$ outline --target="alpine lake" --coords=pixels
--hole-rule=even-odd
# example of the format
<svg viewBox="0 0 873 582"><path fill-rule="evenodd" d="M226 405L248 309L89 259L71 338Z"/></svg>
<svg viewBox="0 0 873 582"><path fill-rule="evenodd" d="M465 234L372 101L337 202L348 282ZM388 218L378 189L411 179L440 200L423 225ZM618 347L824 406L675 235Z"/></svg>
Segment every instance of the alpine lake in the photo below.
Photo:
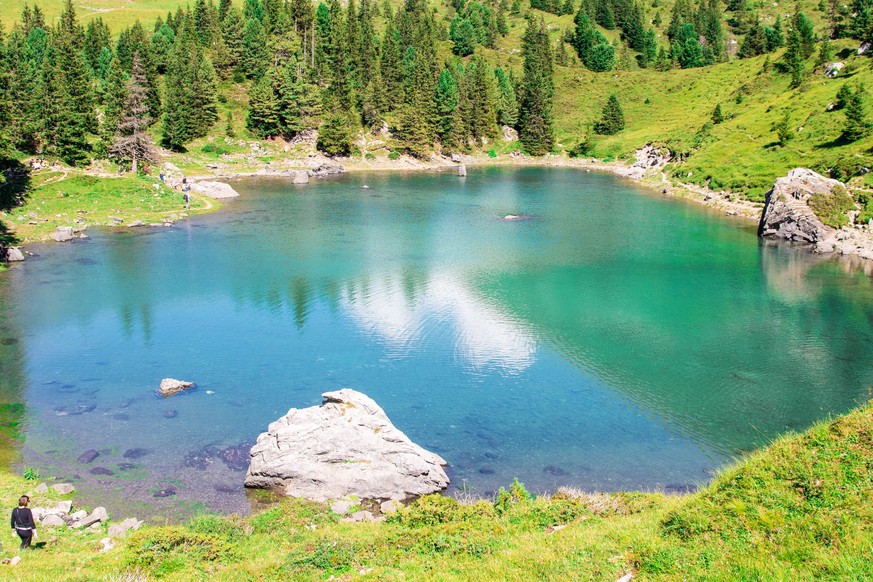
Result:
<svg viewBox="0 0 873 582"><path fill-rule="evenodd" d="M802 247L758 241L754 225L644 189L615 176L572 169L486 168L461 179L451 173L357 173L296 186L283 179L247 179L231 182L243 196L227 202L221 211L174 224L171 228L89 229L87 240L29 247L36 255L0 275L0 407L6 427L16 427L12 470L28 468L76 485L80 504L105 505L113 515L171 518L200 511L247 513L255 501L242 488L250 446L267 425L293 408L319 405L322 392L349 386L372 397L413 441L447 459L453 492L488 496L517 477L532 492L547 493L564 484L590 491L638 490L684 492L706 484L720 467L785 433L847 411L870 398L873 384L873 280L843 259L816 255ZM196 389L164 400L154 392L163 377L195 381Z"/></svg>

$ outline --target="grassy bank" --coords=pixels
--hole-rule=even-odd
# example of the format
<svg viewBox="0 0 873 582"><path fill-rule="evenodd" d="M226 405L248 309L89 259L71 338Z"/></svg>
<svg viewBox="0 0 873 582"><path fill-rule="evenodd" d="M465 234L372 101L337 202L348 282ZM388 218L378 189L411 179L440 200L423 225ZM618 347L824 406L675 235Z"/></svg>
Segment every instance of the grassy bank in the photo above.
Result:
<svg viewBox="0 0 873 582"><path fill-rule="evenodd" d="M517 483L495 499L461 504L450 498L430 495L377 523L342 523L325 505L292 499L247 518L203 515L182 526L145 526L107 553L98 553L105 526L96 531L42 530L43 547L26 554L14 572L18 580L172 580L345 579L515 580L588 578L613 581L630 571L636 580L737 580L870 579L873 575L873 503L873 406L868 405L836 420L816 425L804 434L787 436L722 473L704 490L682 497L632 493L594 496L566 490L550 498L532 497ZM19 494L37 484L7 474L0 476L0 494L7 507L12 507ZM37 495L35 505L48 501Z"/></svg>
<svg viewBox="0 0 873 582"><path fill-rule="evenodd" d="M185 210L181 192L174 190L156 178L130 175L116 176L96 176L62 168L54 170L40 170L31 174L31 188L28 192L24 205L0 214L10 233L23 243L46 239L59 226L71 226L78 230L94 226L129 226L135 219L147 225L177 220L191 214L202 213L217 206L217 202L194 195L190 210Z"/></svg>

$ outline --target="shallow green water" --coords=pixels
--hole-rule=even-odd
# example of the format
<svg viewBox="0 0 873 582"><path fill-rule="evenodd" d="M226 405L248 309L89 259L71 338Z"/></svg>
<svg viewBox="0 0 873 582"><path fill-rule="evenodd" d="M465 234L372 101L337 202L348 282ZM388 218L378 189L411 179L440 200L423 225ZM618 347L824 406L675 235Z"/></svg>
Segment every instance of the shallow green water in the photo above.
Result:
<svg viewBox="0 0 873 582"><path fill-rule="evenodd" d="M752 228L692 206L644 192L612 176L561 169L479 169L463 180L448 174L358 175L296 187L278 179L235 182L243 196L220 213L161 229L95 233L85 242L35 248L41 255L0 276L0 300L8 317L2 321L3 388L8 402L24 401L22 463L42 468L42 473L76 477L84 493L119 503L149 503L150 512L197 502L221 510L245 511L242 470L225 465L219 452L251 441L288 408L318 404L323 391L350 386L374 397L403 432L448 460L454 485L488 493L518 477L534 492L567 484L589 489L688 489L709 479L713 470L736 455L832 413L842 413L868 398L873 379L873 287L870 279L841 262L785 245L760 245ZM197 390L168 400L156 399L152 390L166 376L196 380ZM90 464L75 461L88 448L101 452ZM151 494L172 485L177 495L156 500Z"/></svg>

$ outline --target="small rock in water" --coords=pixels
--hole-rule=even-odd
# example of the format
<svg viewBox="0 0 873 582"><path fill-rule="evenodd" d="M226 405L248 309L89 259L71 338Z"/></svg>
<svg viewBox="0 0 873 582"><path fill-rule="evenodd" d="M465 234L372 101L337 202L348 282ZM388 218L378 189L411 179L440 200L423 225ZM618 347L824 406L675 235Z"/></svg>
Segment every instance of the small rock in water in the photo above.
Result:
<svg viewBox="0 0 873 582"><path fill-rule="evenodd" d="M543 470L543 472L549 475L556 476L568 476L569 472L562 468L554 465L547 465Z"/></svg>
<svg viewBox="0 0 873 582"><path fill-rule="evenodd" d="M208 395L212 395L216 393L215 392L211 390L207 390L205 393Z"/></svg>
<svg viewBox="0 0 873 582"><path fill-rule="evenodd" d="M117 468L121 471L128 471L136 468L137 466L136 464L130 463L118 463Z"/></svg>
<svg viewBox="0 0 873 582"><path fill-rule="evenodd" d="M18 341L16 338L9 337L0 339L0 344L7 346L14 345L18 343Z"/></svg>
<svg viewBox="0 0 873 582"><path fill-rule="evenodd" d="M113 420L125 421L129 420L129 415L122 413L117 413L112 415Z"/></svg>
<svg viewBox="0 0 873 582"><path fill-rule="evenodd" d="M78 391L79 389L73 384L62 384L58 389L59 392L66 393L73 393Z"/></svg>
<svg viewBox="0 0 873 582"><path fill-rule="evenodd" d="M80 455L77 459L79 463L86 464L90 463L99 456L98 451L92 449L86 451Z"/></svg>
<svg viewBox="0 0 873 582"><path fill-rule="evenodd" d="M195 387L195 382L183 381L171 378L164 378L161 382L158 392L162 397L166 398Z"/></svg>
<svg viewBox="0 0 873 582"><path fill-rule="evenodd" d="M498 458L498 455L495 453L489 451L489 452L484 453L484 456L489 459L494 460Z"/></svg>
<svg viewBox="0 0 873 582"><path fill-rule="evenodd" d="M489 467L482 467L477 471L481 474L489 475L494 474L495 474L495 470L493 468Z"/></svg>
<svg viewBox="0 0 873 582"><path fill-rule="evenodd" d="M124 451L123 457L127 459L138 459L150 453L151 451L150 449L142 448L132 448Z"/></svg>
<svg viewBox="0 0 873 582"><path fill-rule="evenodd" d="M71 493L75 491L75 487L71 484L63 483L52 485L51 489L57 493L62 495Z"/></svg>
<svg viewBox="0 0 873 582"><path fill-rule="evenodd" d="M94 475L102 475L109 476L114 475L114 472L110 470L103 467L95 467L91 469L88 472Z"/></svg>
<svg viewBox="0 0 873 582"><path fill-rule="evenodd" d="M166 410L163 416L166 418L175 418L178 414L179 413L175 410Z"/></svg>
<svg viewBox="0 0 873 582"><path fill-rule="evenodd" d="M158 498L162 498L177 495L177 489L171 485L164 488L156 490L152 494L153 497Z"/></svg>

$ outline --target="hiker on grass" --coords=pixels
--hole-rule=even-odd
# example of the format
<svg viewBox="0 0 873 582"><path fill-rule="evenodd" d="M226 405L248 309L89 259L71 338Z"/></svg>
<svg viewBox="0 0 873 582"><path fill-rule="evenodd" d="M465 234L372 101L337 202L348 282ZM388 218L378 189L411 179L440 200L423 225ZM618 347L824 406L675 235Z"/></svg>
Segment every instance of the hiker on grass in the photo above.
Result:
<svg viewBox="0 0 873 582"><path fill-rule="evenodd" d="M19 506L12 511L11 520L11 526L14 532L21 540L20 550L29 548L32 540L36 533L36 528L31 511L27 506L29 502L29 498L26 494L19 498Z"/></svg>
<svg viewBox="0 0 873 582"><path fill-rule="evenodd" d="M186 210L188 210L190 205L190 186L187 182L187 178L183 178L182 183L183 199L185 203Z"/></svg>

